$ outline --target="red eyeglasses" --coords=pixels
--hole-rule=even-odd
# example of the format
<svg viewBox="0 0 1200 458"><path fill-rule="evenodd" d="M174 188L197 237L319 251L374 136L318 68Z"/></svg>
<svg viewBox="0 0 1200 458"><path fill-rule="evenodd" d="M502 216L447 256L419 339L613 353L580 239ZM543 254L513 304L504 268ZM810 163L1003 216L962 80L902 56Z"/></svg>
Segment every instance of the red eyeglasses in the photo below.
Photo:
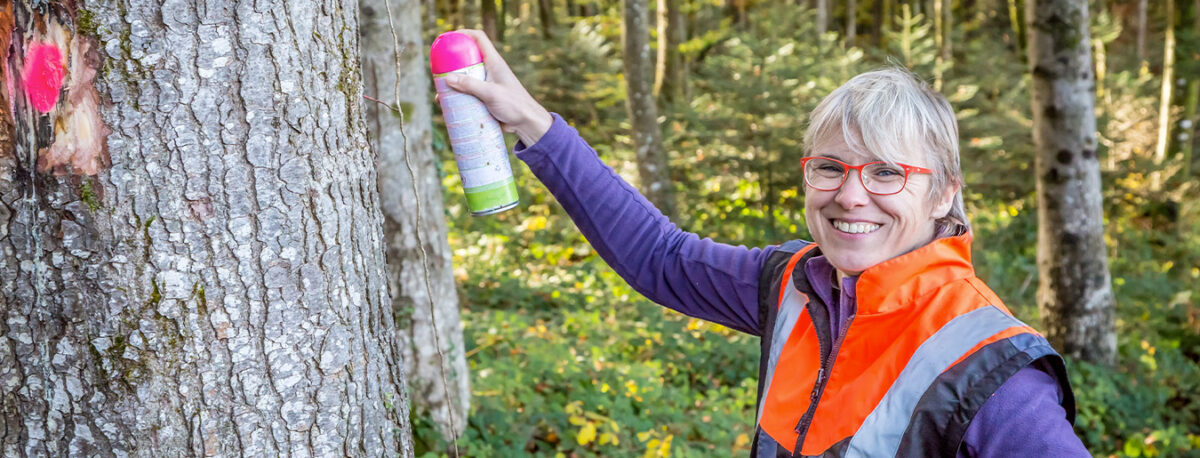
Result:
<svg viewBox="0 0 1200 458"><path fill-rule="evenodd" d="M904 164L892 164L882 161L875 161L853 166L832 158L820 157L806 157L801 160L805 183L816 190L825 191L833 191L839 189L844 183L850 170L857 170L863 187L871 194L880 195L892 195L900 192L905 188L910 174L933 174L933 170Z"/></svg>

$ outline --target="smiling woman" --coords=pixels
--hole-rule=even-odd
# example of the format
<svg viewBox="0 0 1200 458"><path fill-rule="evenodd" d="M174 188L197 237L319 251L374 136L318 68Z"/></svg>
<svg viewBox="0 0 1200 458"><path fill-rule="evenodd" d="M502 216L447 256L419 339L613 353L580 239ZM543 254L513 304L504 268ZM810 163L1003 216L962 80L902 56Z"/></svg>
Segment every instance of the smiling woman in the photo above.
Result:
<svg viewBox="0 0 1200 458"><path fill-rule="evenodd" d="M947 100L904 70L890 69L858 75L828 96L813 112L805 139L805 219L816 242L792 241L762 248L726 245L681 230L606 165L572 127L531 98L482 32L467 31L482 47L490 81L465 80L449 82L454 89L477 96L507 129L519 135L516 153L554 195L599 254L638 291L662 306L762 337L754 456L1089 456L1072 429L1074 401L1062 360L1038 332L1013 318L998 296L975 276L970 257L971 234L962 206L956 119Z"/></svg>

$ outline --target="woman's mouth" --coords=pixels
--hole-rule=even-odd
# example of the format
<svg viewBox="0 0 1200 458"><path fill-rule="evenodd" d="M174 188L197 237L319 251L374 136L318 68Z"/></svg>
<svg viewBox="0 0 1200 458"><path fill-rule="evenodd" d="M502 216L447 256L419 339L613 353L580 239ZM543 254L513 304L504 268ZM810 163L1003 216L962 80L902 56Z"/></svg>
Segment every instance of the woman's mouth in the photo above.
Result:
<svg viewBox="0 0 1200 458"><path fill-rule="evenodd" d="M832 224L838 231L850 234L862 234L871 233L879 229L882 225L878 224L861 222L849 222L835 219L831 220Z"/></svg>

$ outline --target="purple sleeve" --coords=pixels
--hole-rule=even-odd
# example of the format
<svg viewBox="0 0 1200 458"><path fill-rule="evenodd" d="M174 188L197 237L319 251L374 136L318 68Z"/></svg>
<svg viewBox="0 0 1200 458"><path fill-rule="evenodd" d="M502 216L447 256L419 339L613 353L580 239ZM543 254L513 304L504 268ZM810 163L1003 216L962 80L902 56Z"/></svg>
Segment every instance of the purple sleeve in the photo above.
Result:
<svg viewBox="0 0 1200 458"><path fill-rule="evenodd" d="M637 291L653 301L688 315L752 334L758 334L757 302L759 275L766 259L775 247L747 249L743 246L726 245L680 230L645 198L599 159L596 152L558 114L554 114L551 129L534 145L526 147L519 141L514 151L554 196L601 257Z"/></svg>
<svg viewBox="0 0 1200 458"><path fill-rule="evenodd" d="M1005 382L983 406L966 430L958 456L975 457L1025 457L1030 456L1087 457L1091 456L1068 422L1064 408L1060 405L1061 389L1053 376L1033 364L1020 370Z"/></svg>

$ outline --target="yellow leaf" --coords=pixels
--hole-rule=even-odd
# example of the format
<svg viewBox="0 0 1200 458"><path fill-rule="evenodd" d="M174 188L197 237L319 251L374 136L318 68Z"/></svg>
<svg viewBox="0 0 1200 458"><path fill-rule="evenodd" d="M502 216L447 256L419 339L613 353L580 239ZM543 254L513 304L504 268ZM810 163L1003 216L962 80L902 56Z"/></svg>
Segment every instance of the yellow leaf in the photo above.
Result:
<svg viewBox="0 0 1200 458"><path fill-rule="evenodd" d="M657 439L653 439L647 443L647 448L643 456L645 458L653 458L657 456L658 447L661 442Z"/></svg>
<svg viewBox="0 0 1200 458"><path fill-rule="evenodd" d="M613 440L614 436L609 433L603 433L599 435L598 445L606 445Z"/></svg>
<svg viewBox="0 0 1200 458"><path fill-rule="evenodd" d="M584 425L587 422L585 418L578 416L573 415L569 417L569 423L573 425L580 426Z"/></svg>
<svg viewBox="0 0 1200 458"><path fill-rule="evenodd" d="M586 445L591 442L596 438L597 434L594 424L587 423L579 431L576 438L579 445Z"/></svg>
<svg viewBox="0 0 1200 458"><path fill-rule="evenodd" d="M748 434L742 433L736 438L735 443L735 447L739 448L743 446L748 445L750 441Z"/></svg>
<svg viewBox="0 0 1200 458"><path fill-rule="evenodd" d="M647 432L641 432L637 433L637 439L641 442L645 442L649 437L651 432L649 431L645 431Z"/></svg>
<svg viewBox="0 0 1200 458"><path fill-rule="evenodd" d="M603 383L601 387L601 389L602 393L606 393L610 390L610 386L606 383Z"/></svg>

